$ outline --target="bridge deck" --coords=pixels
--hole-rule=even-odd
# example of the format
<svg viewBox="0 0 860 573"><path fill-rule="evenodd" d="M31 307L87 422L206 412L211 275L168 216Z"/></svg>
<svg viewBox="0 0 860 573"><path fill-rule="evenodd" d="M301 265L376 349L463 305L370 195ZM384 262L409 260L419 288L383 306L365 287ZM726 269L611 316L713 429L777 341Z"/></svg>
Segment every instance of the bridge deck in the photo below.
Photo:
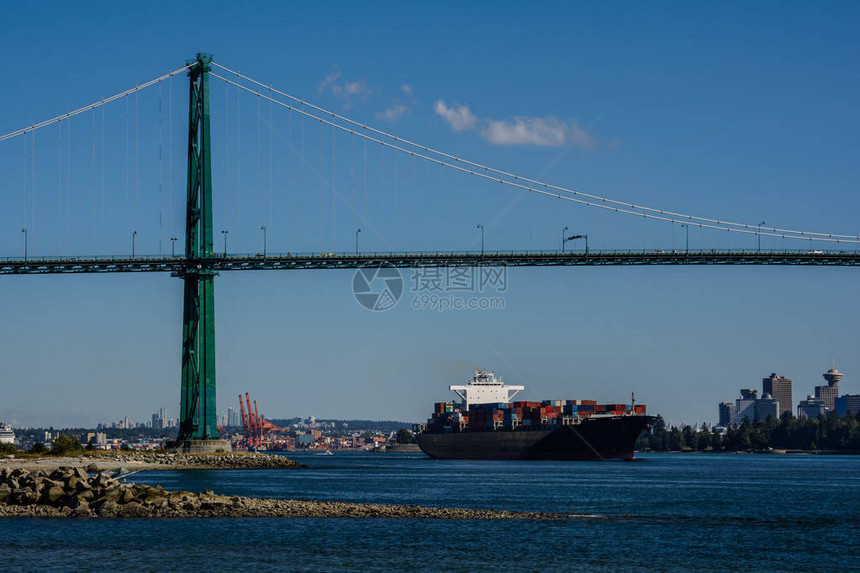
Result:
<svg viewBox="0 0 860 573"><path fill-rule="evenodd" d="M203 271L330 269L351 269L371 267L384 264L399 268L461 266L608 266L631 265L792 265L815 266L860 266L860 252L846 251L676 251L592 251L587 254L582 252L534 251L490 252L414 252L346 253L215 255L207 259L189 260L182 256L92 257L0 259L0 274L38 274L128 272L167 272L178 274Z"/></svg>

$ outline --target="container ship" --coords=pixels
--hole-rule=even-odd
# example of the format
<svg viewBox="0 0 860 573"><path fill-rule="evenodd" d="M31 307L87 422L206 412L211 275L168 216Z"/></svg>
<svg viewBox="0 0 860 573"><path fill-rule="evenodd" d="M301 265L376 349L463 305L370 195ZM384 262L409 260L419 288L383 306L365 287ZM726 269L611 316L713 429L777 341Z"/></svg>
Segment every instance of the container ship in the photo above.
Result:
<svg viewBox="0 0 860 573"><path fill-rule="evenodd" d="M601 460L616 459L633 460L636 441L656 418L646 414L646 405L630 404L600 404L592 400L511 401L524 386L507 385L491 371L477 370L467 385L453 385L448 387L462 400L436 403L433 415L426 424L418 424L413 427L418 445L425 454L440 459L530 460Z"/></svg>

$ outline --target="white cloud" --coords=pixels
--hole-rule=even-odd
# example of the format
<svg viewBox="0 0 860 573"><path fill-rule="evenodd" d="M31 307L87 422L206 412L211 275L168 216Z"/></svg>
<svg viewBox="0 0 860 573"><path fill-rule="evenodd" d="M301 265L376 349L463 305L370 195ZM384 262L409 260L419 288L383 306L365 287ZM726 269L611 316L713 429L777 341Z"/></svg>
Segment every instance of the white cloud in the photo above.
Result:
<svg viewBox="0 0 860 573"><path fill-rule="evenodd" d="M509 120L487 120L487 126L480 134L490 143L498 145L532 145L558 147L570 143L584 148L593 145L593 140L586 131L580 128L576 120L567 123L552 117L541 118L529 117L515 117Z"/></svg>
<svg viewBox="0 0 860 573"><path fill-rule="evenodd" d="M350 107L352 98L357 96L362 97L367 97L371 95L372 91L365 80L354 81L350 82L341 82L341 72L335 65L332 72L322 81L318 87L317 93L323 93L329 91L336 97L343 100L345 109Z"/></svg>
<svg viewBox="0 0 860 573"><path fill-rule="evenodd" d="M455 104L450 107L447 106L444 101L440 99L436 103L434 108L436 113L440 116L456 131L462 131L471 129L475 126L477 119L468 106Z"/></svg>
<svg viewBox="0 0 860 573"><path fill-rule="evenodd" d="M401 89L406 95L411 96L413 95L413 89L411 85L409 84L403 84L402 86L401 84Z"/></svg>
<svg viewBox="0 0 860 573"><path fill-rule="evenodd" d="M343 89L344 93L350 96L355 95L368 94L368 95L372 92L364 80L355 82L351 82L344 84Z"/></svg>
<svg viewBox="0 0 860 573"><path fill-rule="evenodd" d="M377 113L375 117L391 122L396 122L408 109L407 105L398 102L396 102L382 112Z"/></svg>
<svg viewBox="0 0 860 573"><path fill-rule="evenodd" d="M318 88L317 93L323 93L327 88L331 87L332 91L334 91L337 84L337 80L341 77L341 73L336 67L332 71L320 84Z"/></svg>

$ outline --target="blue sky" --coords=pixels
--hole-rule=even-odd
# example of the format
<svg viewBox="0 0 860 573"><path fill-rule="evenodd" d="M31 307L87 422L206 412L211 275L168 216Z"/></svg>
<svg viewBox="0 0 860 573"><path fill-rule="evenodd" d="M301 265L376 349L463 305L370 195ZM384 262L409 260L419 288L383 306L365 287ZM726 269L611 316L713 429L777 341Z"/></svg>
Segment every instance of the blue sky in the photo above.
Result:
<svg viewBox="0 0 860 573"><path fill-rule="evenodd" d="M333 111L479 163L608 197L708 217L848 234L858 233L860 51L856 32L860 11L853 3L596 3L562 6L549 3L318 4L210 3L179 7L153 1L146 6L31 4L2 8L9 29L0 40L0 68L4 73L0 133L6 133L124 90L179 67L199 49L213 54L217 62ZM528 397L626 400L634 390L639 400L675 422L715 420L716 406L775 370L794 379L794 402L813 390L834 354L846 391L858 393L856 270L813 268L651 268L509 269L503 310L414 311L410 290L392 310L370 313L354 301L350 271L224 274L216 284L219 411L234 405L238 392L250 391L268 416L366 417L418 421L477 365L495 369L507 380L528 386ZM217 230L228 230L228 251L259 252L265 224L269 251L351 251L358 227L361 249L479 249L481 223L488 249L555 249L563 227L589 234L592 249L683 248L684 230L506 190L387 152L330 131L245 95L212 80L213 167ZM0 417L19 425L93 424L128 416L141 421L164 404L172 417L178 414L182 283L167 276L3 277L0 340L4 393ZM31 255L128 254L134 229L138 254L169 253L169 236L182 236L187 81L180 76L129 99L128 132L124 100L105 108L103 146L100 111L38 132L24 159L22 138L0 143L0 257L21 256L23 226L29 227ZM693 230L690 248L756 248L755 239ZM761 248L811 248L764 237ZM339 194L332 208L331 181Z"/></svg>

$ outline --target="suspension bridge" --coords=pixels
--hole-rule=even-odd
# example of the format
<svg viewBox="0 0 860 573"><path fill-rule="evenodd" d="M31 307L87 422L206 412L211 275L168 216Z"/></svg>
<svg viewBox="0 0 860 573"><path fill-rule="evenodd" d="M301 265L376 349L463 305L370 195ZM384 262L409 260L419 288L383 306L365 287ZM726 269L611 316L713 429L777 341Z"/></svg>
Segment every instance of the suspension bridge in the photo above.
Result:
<svg viewBox="0 0 860 573"><path fill-rule="evenodd" d="M19 151L4 149L6 158L20 154L22 192L0 217L0 228L21 229L23 248L13 256L0 256L0 275L135 272L163 272L184 280L184 300L179 445L189 450L222 447L216 423L214 279L221 271L345 269L376 267L688 265L766 265L857 266L860 262L860 236L722 220L622 201L508 172L405 139L305 101L200 55L177 70L97 102L4 135L0 142L22 141ZM173 141L174 137L173 78L185 75L189 78L188 89L184 210L174 198ZM140 160L140 96L157 89L157 128L142 126L157 141L156 152ZM213 79L223 86L224 118L222 140L213 145ZM148 253L138 254L138 236L151 229ZM250 235L260 242L254 253L240 254ZM269 250L269 232L281 227L277 249ZM255 142L242 128L243 113L246 125L256 126ZM222 249L216 242L216 214L221 222ZM215 182L221 187L219 205L212 199ZM628 226L609 224L610 220L628 220ZM275 111L286 114L286 122L275 117ZM239 247L228 250L230 236ZM184 213L184 229L175 221Z"/></svg>

